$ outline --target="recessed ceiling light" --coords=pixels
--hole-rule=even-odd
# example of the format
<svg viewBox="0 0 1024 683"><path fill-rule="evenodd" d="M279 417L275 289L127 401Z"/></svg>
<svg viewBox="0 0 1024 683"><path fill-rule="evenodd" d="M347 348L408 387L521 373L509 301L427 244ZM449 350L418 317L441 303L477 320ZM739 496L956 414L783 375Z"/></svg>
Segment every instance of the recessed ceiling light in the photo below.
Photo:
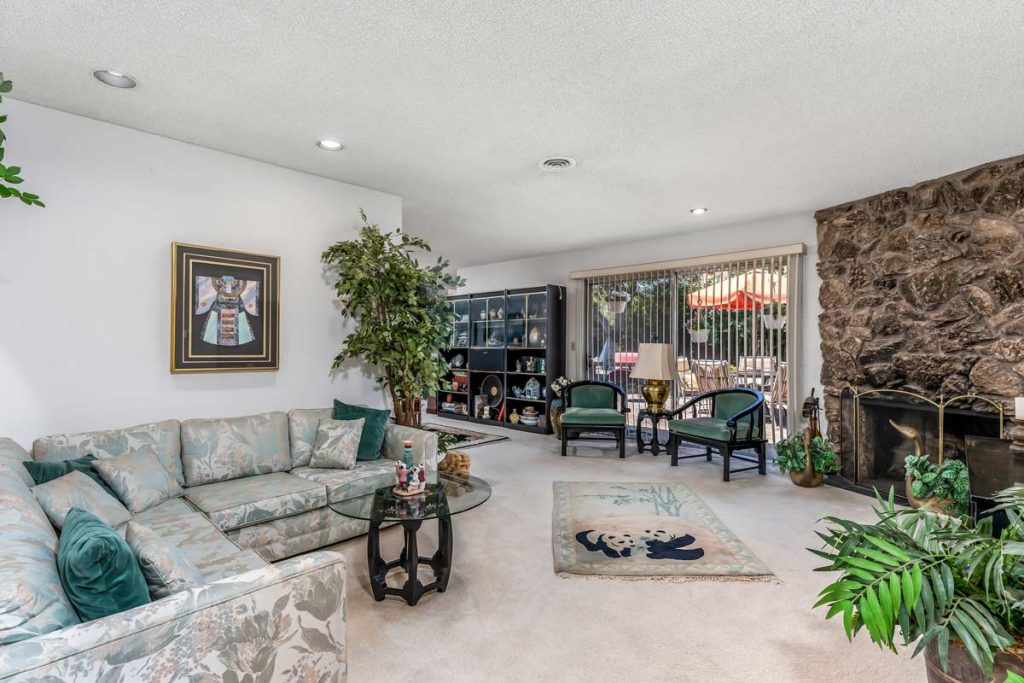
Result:
<svg viewBox="0 0 1024 683"><path fill-rule="evenodd" d="M343 144L338 141L330 139L321 139L316 143L319 148L328 151L339 151L343 149Z"/></svg>
<svg viewBox="0 0 1024 683"><path fill-rule="evenodd" d="M707 208L700 207L696 208L690 209L690 213L694 215L702 215L708 212L710 210Z"/></svg>
<svg viewBox="0 0 1024 683"><path fill-rule="evenodd" d="M551 172L557 172L570 169L576 166L576 162L573 158L557 156L543 159L538 163L538 167L543 170Z"/></svg>
<svg viewBox="0 0 1024 683"><path fill-rule="evenodd" d="M93 75L96 79L109 86L125 89L135 88L137 84L136 80L132 77L123 73L111 70L96 70Z"/></svg>

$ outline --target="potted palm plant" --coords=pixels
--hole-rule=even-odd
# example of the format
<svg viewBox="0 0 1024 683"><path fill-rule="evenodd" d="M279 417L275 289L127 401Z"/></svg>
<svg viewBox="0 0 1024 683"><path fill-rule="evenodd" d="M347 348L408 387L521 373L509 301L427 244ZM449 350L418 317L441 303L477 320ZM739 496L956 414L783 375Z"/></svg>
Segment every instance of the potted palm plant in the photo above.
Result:
<svg viewBox="0 0 1024 683"><path fill-rule="evenodd" d="M970 518L942 515L923 509L896 509L893 490L886 501L878 495L877 523L865 524L834 517L826 517L827 531L817 533L826 544L823 550L810 549L829 563L816 571L837 572L840 576L822 590L816 606L828 606L827 618L841 616L848 639L863 631L881 648L897 651L897 628L902 646L917 642L913 655L924 652L929 682L977 683L1013 681L1024 673L1024 486L997 492L995 510L1006 516L1006 527L997 531L991 515L976 522Z"/></svg>
<svg viewBox="0 0 1024 683"><path fill-rule="evenodd" d="M802 487L816 487L822 485L825 475L839 471L839 460L833 443L820 435L813 435L808 431L779 441L775 446L776 454L776 462L783 472L788 472L792 481Z"/></svg>

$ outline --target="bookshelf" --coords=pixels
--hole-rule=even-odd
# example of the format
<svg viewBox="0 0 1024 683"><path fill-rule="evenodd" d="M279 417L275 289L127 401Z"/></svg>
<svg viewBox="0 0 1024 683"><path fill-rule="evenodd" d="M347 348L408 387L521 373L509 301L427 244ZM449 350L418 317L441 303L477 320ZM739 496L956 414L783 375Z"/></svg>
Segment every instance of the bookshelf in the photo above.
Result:
<svg viewBox="0 0 1024 683"><path fill-rule="evenodd" d="M553 432L548 420L550 398L547 389L556 378L564 374L565 288L559 286L545 285L535 287L450 296L448 300L456 320L449 347L442 352L451 367L436 394L436 415L544 434ZM531 415L536 415L536 424L532 424ZM513 413L520 419L513 421Z"/></svg>

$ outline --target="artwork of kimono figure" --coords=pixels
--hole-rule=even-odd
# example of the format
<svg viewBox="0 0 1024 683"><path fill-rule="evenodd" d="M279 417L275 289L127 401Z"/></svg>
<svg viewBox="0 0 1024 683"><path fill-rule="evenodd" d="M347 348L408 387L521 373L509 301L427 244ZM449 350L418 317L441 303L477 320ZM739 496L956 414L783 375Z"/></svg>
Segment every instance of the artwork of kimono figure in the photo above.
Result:
<svg viewBox="0 0 1024 683"><path fill-rule="evenodd" d="M202 329L202 341L219 346L238 346L254 341L255 337L249 317L259 317L259 282L239 279L228 275L218 277L204 276L195 276L195 315L208 314Z"/></svg>

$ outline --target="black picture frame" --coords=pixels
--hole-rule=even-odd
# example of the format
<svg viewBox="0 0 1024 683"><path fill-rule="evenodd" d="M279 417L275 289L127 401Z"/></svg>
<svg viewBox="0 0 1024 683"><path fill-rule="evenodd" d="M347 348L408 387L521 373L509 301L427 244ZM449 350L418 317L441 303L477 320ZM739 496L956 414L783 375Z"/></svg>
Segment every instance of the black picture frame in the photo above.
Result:
<svg viewBox="0 0 1024 683"><path fill-rule="evenodd" d="M172 259L170 372L175 373L257 371L275 371L279 369L280 258L275 256L174 242L172 246Z"/></svg>

